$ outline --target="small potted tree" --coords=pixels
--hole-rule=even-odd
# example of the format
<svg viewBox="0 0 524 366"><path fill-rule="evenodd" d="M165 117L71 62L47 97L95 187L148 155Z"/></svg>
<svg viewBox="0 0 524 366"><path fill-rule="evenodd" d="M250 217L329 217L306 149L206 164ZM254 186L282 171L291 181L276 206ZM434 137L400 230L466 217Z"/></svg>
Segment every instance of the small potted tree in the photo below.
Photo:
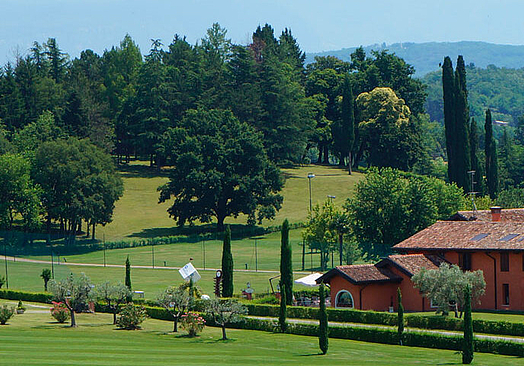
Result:
<svg viewBox="0 0 524 366"><path fill-rule="evenodd" d="M23 314L25 312L26 308L23 304L21 300L20 299L16 308L16 313L19 314Z"/></svg>

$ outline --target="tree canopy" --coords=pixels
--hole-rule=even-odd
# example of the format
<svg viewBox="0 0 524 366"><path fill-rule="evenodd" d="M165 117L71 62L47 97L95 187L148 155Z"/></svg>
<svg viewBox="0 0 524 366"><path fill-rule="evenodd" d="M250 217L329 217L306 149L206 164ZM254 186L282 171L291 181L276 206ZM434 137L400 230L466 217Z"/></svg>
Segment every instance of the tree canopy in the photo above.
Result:
<svg viewBox="0 0 524 366"><path fill-rule="evenodd" d="M161 203L174 197L174 201L168 212L180 225L197 220L208 223L214 216L217 220L219 230L223 230L224 219L229 216L247 215L250 223L272 218L281 206L283 198L278 193L284 185L278 168L270 162L264 150L260 134L247 124L239 121L229 110L189 110L179 126L168 130L164 138L170 145L169 153L176 168L171 171L169 183L159 187Z"/></svg>

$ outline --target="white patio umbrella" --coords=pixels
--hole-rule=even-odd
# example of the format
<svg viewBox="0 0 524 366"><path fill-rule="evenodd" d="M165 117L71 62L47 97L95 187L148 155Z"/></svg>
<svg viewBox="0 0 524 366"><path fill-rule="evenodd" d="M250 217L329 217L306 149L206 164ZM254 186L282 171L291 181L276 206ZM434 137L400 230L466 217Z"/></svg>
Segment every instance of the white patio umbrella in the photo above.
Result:
<svg viewBox="0 0 524 366"><path fill-rule="evenodd" d="M323 275L320 273L313 273L298 279L294 281L294 283L303 285L311 287L315 287L320 286L316 283L316 279L317 279Z"/></svg>

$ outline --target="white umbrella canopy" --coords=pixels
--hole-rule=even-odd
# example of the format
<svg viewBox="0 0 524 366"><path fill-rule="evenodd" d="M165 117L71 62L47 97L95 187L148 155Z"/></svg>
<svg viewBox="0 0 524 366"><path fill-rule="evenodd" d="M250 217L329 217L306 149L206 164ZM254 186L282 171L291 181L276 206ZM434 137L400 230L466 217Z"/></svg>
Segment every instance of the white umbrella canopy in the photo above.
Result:
<svg viewBox="0 0 524 366"><path fill-rule="evenodd" d="M304 286L315 287L320 286L316 283L316 279L317 279L323 275L320 273L313 273L298 279L294 281L294 283L304 285Z"/></svg>

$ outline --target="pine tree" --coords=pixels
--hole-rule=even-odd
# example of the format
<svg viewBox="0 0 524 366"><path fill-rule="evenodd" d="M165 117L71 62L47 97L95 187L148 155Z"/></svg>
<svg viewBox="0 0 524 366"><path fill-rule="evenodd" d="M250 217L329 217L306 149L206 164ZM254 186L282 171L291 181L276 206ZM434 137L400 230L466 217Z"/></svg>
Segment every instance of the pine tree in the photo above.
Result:
<svg viewBox="0 0 524 366"><path fill-rule="evenodd" d="M463 57L459 54L457 61L457 66L455 72L455 137L456 146L455 151L455 183L466 191L470 190L470 180L467 172L471 170L470 149L469 132L470 128L469 119L469 109L467 97L468 95L466 85L466 72Z"/></svg>
<svg viewBox="0 0 524 366"><path fill-rule="evenodd" d="M231 249L231 231L229 225L227 225L225 230L223 242L222 265L222 297L232 297L233 293L233 259Z"/></svg>
<svg viewBox="0 0 524 366"><path fill-rule="evenodd" d="M444 104L444 119L446 142L446 147L448 162L448 177L450 182L455 182L455 159L454 161L456 144L455 141L455 99L454 94L455 90L454 85L454 73L451 59L449 57L445 57L442 69L443 100Z"/></svg>
<svg viewBox="0 0 524 366"><path fill-rule="evenodd" d="M474 351L473 328L472 323L471 300L471 290L469 286L467 286L464 293L465 304L464 315L464 336L462 358L462 364L469 364L472 362L474 355L473 356Z"/></svg>
<svg viewBox="0 0 524 366"><path fill-rule="evenodd" d="M398 312L397 310L398 316L398 332L399 344L402 345L403 343L404 321L404 308L402 302L402 296L400 288L397 288Z"/></svg>
<svg viewBox="0 0 524 366"><path fill-rule="evenodd" d="M280 284L280 288L281 298L280 302L279 323L280 332L285 333L287 329L287 324L286 320L287 316L286 292L286 286L281 280Z"/></svg>
<svg viewBox="0 0 524 366"><path fill-rule="evenodd" d="M292 251L291 246L289 242L289 224L287 219L282 223L281 234L281 261L280 266L281 282L285 285L286 297L286 305L293 305L293 282L292 259Z"/></svg>
<svg viewBox="0 0 524 366"><path fill-rule="evenodd" d="M326 354L328 350L328 318L325 303L325 287L323 283L321 283L319 290L320 305L319 312L319 346L322 354Z"/></svg>
<svg viewBox="0 0 524 366"><path fill-rule="evenodd" d="M493 136L492 123L492 118L490 109L486 110L485 129L485 166L488 191L489 194L492 199L496 199L498 192L498 165L497 158L496 145L495 140Z"/></svg>

